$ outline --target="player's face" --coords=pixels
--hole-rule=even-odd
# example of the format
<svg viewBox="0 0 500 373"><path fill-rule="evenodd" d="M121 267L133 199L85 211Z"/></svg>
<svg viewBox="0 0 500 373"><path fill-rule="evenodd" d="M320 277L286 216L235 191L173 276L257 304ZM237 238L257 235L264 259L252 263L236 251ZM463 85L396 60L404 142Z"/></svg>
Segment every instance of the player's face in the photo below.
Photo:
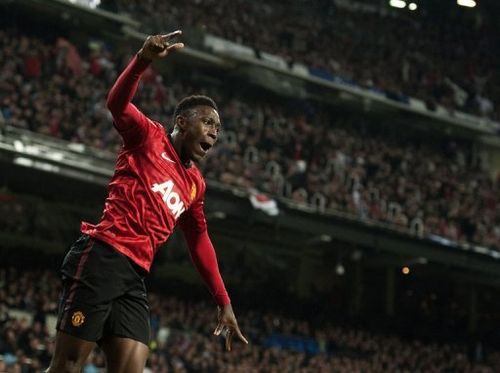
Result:
<svg viewBox="0 0 500 373"><path fill-rule="evenodd" d="M198 106L189 110L186 116L186 124L184 128L183 149L185 156L194 161L198 161L205 157L208 152L217 141L221 126L219 115L215 109L209 106Z"/></svg>

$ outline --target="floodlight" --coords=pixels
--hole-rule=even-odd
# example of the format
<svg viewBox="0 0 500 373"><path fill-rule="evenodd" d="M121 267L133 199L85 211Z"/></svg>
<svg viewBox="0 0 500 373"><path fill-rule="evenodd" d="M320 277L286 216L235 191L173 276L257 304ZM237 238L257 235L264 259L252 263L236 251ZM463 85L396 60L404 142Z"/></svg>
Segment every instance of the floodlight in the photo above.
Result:
<svg viewBox="0 0 500 373"><path fill-rule="evenodd" d="M398 8L405 8L406 6L406 2L402 0L390 0L389 2L390 6Z"/></svg>
<svg viewBox="0 0 500 373"><path fill-rule="evenodd" d="M468 7L472 8L476 6L477 4L475 0L457 0L457 4L460 6Z"/></svg>

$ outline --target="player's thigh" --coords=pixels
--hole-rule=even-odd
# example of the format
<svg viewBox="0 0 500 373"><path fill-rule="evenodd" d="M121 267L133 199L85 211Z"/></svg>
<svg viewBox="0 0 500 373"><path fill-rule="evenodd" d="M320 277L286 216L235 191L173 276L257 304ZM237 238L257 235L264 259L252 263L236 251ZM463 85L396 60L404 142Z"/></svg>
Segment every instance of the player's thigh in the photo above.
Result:
<svg viewBox="0 0 500 373"><path fill-rule="evenodd" d="M145 366L149 351L148 346L143 343L133 339L113 336L114 337L107 337L101 341L100 345L106 356L107 368L107 372L126 373L142 373Z"/></svg>
<svg viewBox="0 0 500 373"><path fill-rule="evenodd" d="M105 329L105 337L98 343L106 354L108 369L109 372L132 373L143 371L149 352L148 346L150 338L150 316L148 303L143 282L139 280L135 286L131 288L127 294L113 301L111 312L106 322Z"/></svg>
<svg viewBox="0 0 500 373"><path fill-rule="evenodd" d="M51 363L47 371L49 373L65 373L80 372L87 358L96 345L94 342L87 341L70 335L60 331L58 331L56 335L55 344L55 348Z"/></svg>
<svg viewBox="0 0 500 373"><path fill-rule="evenodd" d="M143 289L142 291L139 284L137 291L131 291L124 295L113 301L111 307L111 311L106 321L104 328L104 336L128 338L140 342L148 347L150 340L150 315L148 302L146 293Z"/></svg>

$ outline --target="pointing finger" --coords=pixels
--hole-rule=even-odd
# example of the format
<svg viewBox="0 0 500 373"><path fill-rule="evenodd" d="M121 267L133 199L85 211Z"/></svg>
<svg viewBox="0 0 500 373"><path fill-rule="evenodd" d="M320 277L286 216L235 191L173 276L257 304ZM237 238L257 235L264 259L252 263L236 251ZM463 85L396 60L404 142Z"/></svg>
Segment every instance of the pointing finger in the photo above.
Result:
<svg viewBox="0 0 500 373"><path fill-rule="evenodd" d="M248 344L248 341L243 335L239 329L238 327L236 330L237 335L240 340L246 344Z"/></svg>
<svg viewBox="0 0 500 373"><path fill-rule="evenodd" d="M182 31L180 30L176 30L176 31L166 34L161 35L161 37L163 41L167 41L182 34Z"/></svg>
<svg viewBox="0 0 500 373"><path fill-rule="evenodd" d="M226 349L227 351L231 351L231 346L233 334L233 331L231 330L229 330L226 335Z"/></svg>
<svg viewBox="0 0 500 373"><path fill-rule="evenodd" d="M180 49L182 49L184 47L184 43L174 43L176 44L169 45L167 48L167 49L169 52L174 51Z"/></svg>
<svg viewBox="0 0 500 373"><path fill-rule="evenodd" d="M222 323L218 324L213 333L214 335L219 336L221 334L223 327Z"/></svg>

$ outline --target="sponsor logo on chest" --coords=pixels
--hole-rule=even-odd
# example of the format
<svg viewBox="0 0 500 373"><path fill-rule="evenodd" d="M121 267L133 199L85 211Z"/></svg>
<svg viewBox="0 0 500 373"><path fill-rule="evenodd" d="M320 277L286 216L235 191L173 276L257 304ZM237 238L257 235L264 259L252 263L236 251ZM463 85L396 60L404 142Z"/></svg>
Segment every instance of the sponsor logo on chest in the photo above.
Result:
<svg viewBox="0 0 500 373"><path fill-rule="evenodd" d="M156 193L160 193L164 202L167 207L171 212L176 220L178 219L181 214L185 211L185 206L178 193L174 189L174 184L172 180L167 181L162 183L156 183L151 187L152 191Z"/></svg>

